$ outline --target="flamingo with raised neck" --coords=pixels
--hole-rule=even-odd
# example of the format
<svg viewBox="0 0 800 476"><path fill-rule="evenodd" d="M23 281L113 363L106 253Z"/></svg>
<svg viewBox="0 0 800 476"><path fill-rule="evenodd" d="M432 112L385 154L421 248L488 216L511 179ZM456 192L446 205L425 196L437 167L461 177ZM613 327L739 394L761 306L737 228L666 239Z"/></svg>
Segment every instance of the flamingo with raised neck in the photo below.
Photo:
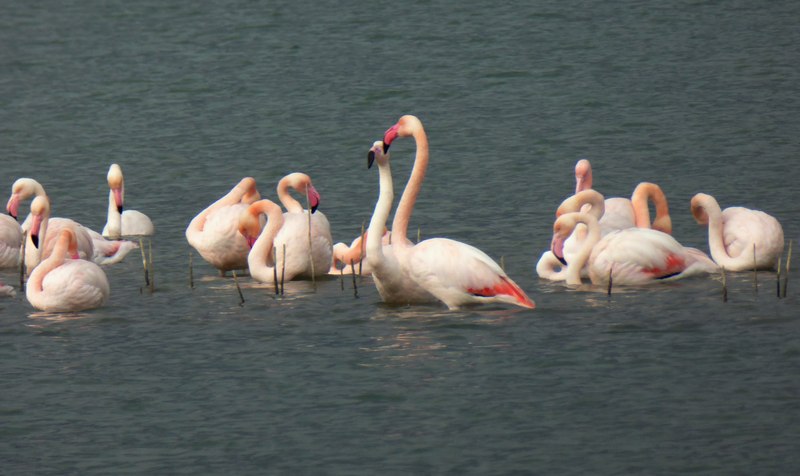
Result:
<svg viewBox="0 0 800 476"><path fill-rule="evenodd" d="M117 164L111 164L107 176L109 191L107 222L102 232L103 237L117 239L123 236L149 236L154 234L154 225L148 216L136 210L124 210L125 185L121 167Z"/></svg>

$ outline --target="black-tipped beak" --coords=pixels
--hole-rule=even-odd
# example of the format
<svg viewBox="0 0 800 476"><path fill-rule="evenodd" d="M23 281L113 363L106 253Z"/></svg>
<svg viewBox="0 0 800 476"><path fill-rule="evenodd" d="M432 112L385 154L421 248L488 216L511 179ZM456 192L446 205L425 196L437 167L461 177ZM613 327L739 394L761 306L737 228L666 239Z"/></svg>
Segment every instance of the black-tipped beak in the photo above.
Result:
<svg viewBox="0 0 800 476"><path fill-rule="evenodd" d="M383 146L383 151L385 155L388 151L391 144L389 143L385 143L384 141Z"/></svg>
<svg viewBox="0 0 800 476"><path fill-rule="evenodd" d="M119 206L117 206L118 213L122 214L123 212L123 206L121 205Z"/></svg>
<svg viewBox="0 0 800 476"><path fill-rule="evenodd" d="M9 216L13 217L16 221L18 221L18 217L13 214L9 211L10 212L6 212L10 215Z"/></svg>
<svg viewBox="0 0 800 476"><path fill-rule="evenodd" d="M38 249L39 245L39 238L37 234L32 234L31 237L32 242L37 249Z"/></svg>
<svg viewBox="0 0 800 476"><path fill-rule="evenodd" d="M314 213L316 212L318 208L318 204L311 207L311 212Z"/></svg>
<svg viewBox="0 0 800 476"><path fill-rule="evenodd" d="M568 264L564 257L556 256L559 261L565 266L569 265Z"/></svg>
<svg viewBox="0 0 800 476"><path fill-rule="evenodd" d="M371 149L368 153L367 161L368 165L368 170L373 165L375 158L375 152L372 150Z"/></svg>

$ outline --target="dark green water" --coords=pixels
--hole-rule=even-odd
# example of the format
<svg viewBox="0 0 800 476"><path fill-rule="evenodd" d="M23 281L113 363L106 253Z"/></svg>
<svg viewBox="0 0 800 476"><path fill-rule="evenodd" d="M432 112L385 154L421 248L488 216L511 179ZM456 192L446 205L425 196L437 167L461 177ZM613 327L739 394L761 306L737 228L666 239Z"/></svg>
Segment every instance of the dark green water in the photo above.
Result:
<svg viewBox="0 0 800 476"><path fill-rule="evenodd" d="M68 216L100 231L105 221L108 164L118 162L126 172L126 204L154 218L155 293L145 289L138 255L106 269L113 291L108 306L84 314L57 316L35 313L22 294L0 302L0 473L17 474L794 474L800 466L800 338L797 272L792 272L787 300L774 298L775 273L759 273L757 293L750 272L728 277L729 301L722 303L720 281L710 278L605 294L604 290L574 289L537 280L533 265L549 244L554 208L573 188L572 167L581 156L593 160L596 188L608 196L628 196L640 180L659 182L670 200L676 239L706 250L705 235L689 214L689 198L700 191L715 195L722 206L741 205L766 210L782 222L787 240L800 238L800 191L795 174L800 146L797 2L513 2L493 6L482 2L114 2L45 1L9 3L0 17L0 186L5 199L15 178L30 175L45 184L56 216ZM242 277L244 306L231 279L221 279L194 255L194 290L188 286L189 248L182 233L191 218L245 175L254 175L267 198L285 173L302 170L312 176L337 241L350 241L368 220L377 196L377 172L366 169L365 152L401 114L419 115L431 141L431 164L410 228L424 237L445 236L475 245L505 264L508 272L538 303L535 311L488 307L450 313L440 306L384 307L368 277L359 279L356 298L351 280L290 283L283 299ZM397 141L391 151L397 189L410 171L414 143ZM15 271L3 270L0 280L15 284Z"/></svg>

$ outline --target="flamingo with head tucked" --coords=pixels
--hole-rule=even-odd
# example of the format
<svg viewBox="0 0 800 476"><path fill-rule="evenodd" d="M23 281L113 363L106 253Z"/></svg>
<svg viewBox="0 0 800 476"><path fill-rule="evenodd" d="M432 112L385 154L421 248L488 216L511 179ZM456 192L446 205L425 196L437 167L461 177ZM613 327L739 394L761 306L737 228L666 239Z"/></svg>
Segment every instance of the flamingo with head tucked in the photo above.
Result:
<svg viewBox="0 0 800 476"><path fill-rule="evenodd" d="M659 185L647 182L641 182L635 189L631 199L615 197L605 199L605 211L600 221L601 231L605 234L613 230L629 228L634 226L642 228L652 228L666 233L671 234L672 228L667 199ZM576 187L576 194L583 190L592 189L593 179L591 165L587 159L580 159L575 167ZM656 216L651 226L648 205L648 200L653 202L656 210Z"/></svg>
<svg viewBox="0 0 800 476"><path fill-rule="evenodd" d="M250 248L246 238L239 232L239 219L241 214L252 203L260 199L260 195L256 187L256 180L251 177L245 177L229 192L203 210L191 220L186 230L185 235L190 245L195 248L206 261L219 270L222 277L227 270L246 269L248 256Z"/></svg>
<svg viewBox="0 0 800 476"><path fill-rule="evenodd" d="M111 164L107 176L107 180L110 190L108 204L107 222L103 230L102 235L109 238L117 239L123 236L149 236L154 234L154 225L148 216L136 210L124 210L124 196L125 192L124 179L121 167L117 164Z"/></svg>
<svg viewBox="0 0 800 476"><path fill-rule="evenodd" d="M4 268L15 267L19 265L20 248L22 244L23 234L20 226L15 219L7 215L0 215L0 268Z"/></svg>
<svg viewBox="0 0 800 476"><path fill-rule="evenodd" d="M287 254L285 267L282 253L274 253L274 245L276 237L284 223L284 217L280 206L267 199L261 199L251 204L241 212L238 225L239 233L243 235L251 248L248 257L248 267L252 278L261 282L274 283L276 277L281 280L289 281L305 269L292 261L294 256ZM266 224L262 226L261 215L267 215Z"/></svg>
<svg viewBox="0 0 800 476"><path fill-rule="evenodd" d="M372 268L374 281L384 302L392 304L410 304L429 301L434 297L453 309L472 304L498 302L533 308L535 304L515 282L486 254L474 247L453 240L442 238L427 239L415 245L406 237L409 220L425 174L429 158L428 140L421 122L416 116L404 115L384 135L384 139L374 144L368 155L368 165L378 163L380 182L380 195L368 229L367 248L367 261ZM385 226L393 199L393 188L387 148L399 137L414 137L417 151L409 181L398 205L392 227L392 244L384 247L381 242L381 233Z"/></svg>
<svg viewBox="0 0 800 476"><path fill-rule="evenodd" d="M283 225L275 238L275 248L282 257L284 245L286 247L287 265L291 263L297 270L296 276L310 278L324 275L329 272L332 261L332 240L329 222L323 213L317 210L321 199L309 176L303 173L291 173L281 179L277 187L277 192L279 199L287 211L283 216ZM303 207L289 192L290 187L303 197L308 197L310 212ZM311 248L309 252L309 212L311 221L310 244Z"/></svg>
<svg viewBox="0 0 800 476"><path fill-rule="evenodd" d="M83 231L76 231L82 250L87 248L82 242L85 233L92 242L92 253L88 258L98 264L107 265L119 262L132 250L139 248L136 243L125 240L107 240L98 233L72 220L53 217L52 221L54 225L60 220L66 220L79 226ZM18 218L19 206L21 202L32 197L47 197L44 189L38 181L30 178L19 178L12 186L12 193L7 204L7 212L16 219ZM21 227L24 233L31 229L32 214L29 214Z"/></svg>
<svg viewBox="0 0 800 476"><path fill-rule="evenodd" d="M92 262L79 259L67 259L67 255L74 258L78 255L78 242L73 229L65 228L60 231L52 252L49 257L43 260L32 272L26 284L26 297L33 307L40 310L54 312L75 312L100 307L105 303L110 294L110 287L106 275L98 265Z"/></svg>
<svg viewBox="0 0 800 476"><path fill-rule="evenodd" d="M588 265L589 276L593 284L607 284L610 276L615 285L634 285L669 279L673 280L705 273L713 273L718 269L715 263L704 254L695 249L683 247L671 236L657 230L641 228L630 228L612 232L602 238L597 218L585 212L572 212L560 216L554 224L551 248L556 257L563 257L564 242L580 222L588 226L588 233L578 253L567 266L566 279L567 284L581 284L581 270L584 265Z"/></svg>
<svg viewBox="0 0 800 476"><path fill-rule="evenodd" d="M366 230L363 234L355 238L350 245L340 242L333 245L333 261L328 274L351 274L355 273L365 275L371 275L371 268L366 261L366 245L368 233ZM391 234L387 229L382 236L382 245L389 245L391 240Z"/></svg>
<svg viewBox="0 0 800 476"><path fill-rule="evenodd" d="M703 193L698 193L691 199L691 210L694 217L699 224L708 226L710 251L712 257L717 264L730 271L741 271L757 269L773 269L782 253L784 245L784 236L782 228L778 220L762 211L749 209L742 207L730 207L722 210L714 197Z"/></svg>

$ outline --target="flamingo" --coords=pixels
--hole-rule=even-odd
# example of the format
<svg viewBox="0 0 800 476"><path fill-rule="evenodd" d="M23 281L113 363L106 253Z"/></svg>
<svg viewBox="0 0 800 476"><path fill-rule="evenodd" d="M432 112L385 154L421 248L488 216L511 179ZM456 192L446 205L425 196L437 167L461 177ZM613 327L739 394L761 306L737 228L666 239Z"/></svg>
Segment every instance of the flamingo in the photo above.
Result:
<svg viewBox="0 0 800 476"><path fill-rule="evenodd" d="M116 239L122 236L149 236L154 234L154 227L152 222L148 216L136 210L123 210L125 189L124 184L124 179L121 167L117 164L112 164L109 169L107 176L107 180L110 190L109 194L108 207L107 222L102 232L102 236Z"/></svg>
<svg viewBox="0 0 800 476"><path fill-rule="evenodd" d="M486 254L474 247L460 242L444 238L427 239L415 245L406 236L409 220L425 174L429 157L427 136L420 120L413 115L404 115L384 135L384 139L373 144L368 156L368 166L378 162L380 185L379 198L368 229L367 246L367 261L372 268L374 280L383 301L390 304L429 302L433 296L451 309L457 309L468 304L500 302L533 309L536 305L515 282ZM387 150L397 137L414 137L416 145L416 156L409 181L399 203L392 226L391 245L384 247L380 241L393 199L393 186Z"/></svg>
<svg viewBox="0 0 800 476"><path fill-rule="evenodd" d="M282 178L278 183L277 192L280 201L287 210L283 216L283 225L275 238L275 246L281 256L285 244L287 257L287 269L290 265L297 272L292 275L310 278L327 274L330 269L333 254L332 241L329 222L323 213L317 210L320 202L320 195L314 187L310 177L303 173L291 173ZM309 254L309 212L295 199L289 194L289 187L302 195L308 197L311 216L311 251Z"/></svg>
<svg viewBox="0 0 800 476"><path fill-rule="evenodd" d="M87 260L91 260L94 255L94 242L87 230L75 221L64 218L50 218L50 202L47 195L35 197L30 206L31 227L26 239L24 260L29 273L44 259L51 255L62 229L69 229L75 235L78 258Z"/></svg>
<svg viewBox="0 0 800 476"><path fill-rule="evenodd" d="M366 260L366 245L368 232L366 230L363 234L355 238L349 246L345 243L341 242L336 243L333 247L333 261L328 274L352 274L357 267L359 273L363 275L371 275L371 269ZM390 244L391 234L386 230L383 235L382 240L382 245L386 245Z"/></svg>
<svg viewBox="0 0 800 476"><path fill-rule="evenodd" d="M541 278L557 281L566 280L566 265L576 257L587 234L587 227L583 224L578 224L570 235L565 241L563 249L563 261L556 257L551 250L544 251L536 265L537 275ZM605 209L605 201L603 196L598 192L592 189L587 189L576 193L563 201L556 211L556 218L565 213L583 210L599 221L603 217ZM588 277L588 269L585 265L581 271L581 277Z"/></svg>
<svg viewBox="0 0 800 476"><path fill-rule="evenodd" d="M0 215L0 268L4 268L15 267L19 264L20 250L22 243L23 234L21 228L15 219L7 215Z"/></svg>
<svg viewBox="0 0 800 476"><path fill-rule="evenodd" d="M72 229L64 228L59 234L51 254L34 269L26 284L26 297L33 307L40 310L54 312L75 312L100 307L106 302L110 293L110 287L106 275L98 265L89 261L78 259L67 259L67 254L75 258L78 252L78 243L76 235Z"/></svg>
<svg viewBox="0 0 800 476"><path fill-rule="evenodd" d="M260 199L260 195L256 187L256 180L251 177L245 177L229 192L203 210L191 220L186 230L185 235L190 245L195 248L206 261L219 270L223 277L227 270L247 269L247 259L250 248L246 239L238 230L239 218L241 213L252 203Z"/></svg>
<svg viewBox="0 0 800 476"><path fill-rule="evenodd" d="M723 211L714 197L703 193L698 193L691 200L691 210L695 219L699 224L708 226L709 236L709 246L712 258L725 269L731 271L740 271L756 269L773 269L778 259L782 254L784 245L784 236L782 228L778 220L763 211L737 207L729 207Z"/></svg>
<svg viewBox="0 0 800 476"><path fill-rule="evenodd" d="M283 266L283 257L281 253L273 254L275 238L284 223L284 216L280 207L269 199L261 199L249 205L240 215L238 230L245 237L251 249L248 255L248 265L251 277L261 282L274 283L277 274L278 279L290 280L306 268L297 265L297 261L292 254L287 254L286 258L287 264ZM262 214L267 216L266 225L262 227L260 218Z"/></svg>
<svg viewBox="0 0 800 476"><path fill-rule="evenodd" d="M563 257L564 242L580 222L588 226L588 234L582 244L578 254L567 266L566 279L567 284L574 285L581 284L581 268L588 264L590 280L594 284L607 284L610 275L614 284L631 285L646 284L657 280L676 279L707 273L714 273L717 269L716 264L703 253L696 249L683 247L670 235L657 230L642 228L630 228L612 232L602 238L598 221L594 216L584 212L572 212L560 216L554 224L554 230L551 248L556 257Z"/></svg>
<svg viewBox="0 0 800 476"><path fill-rule="evenodd" d="M635 189L631 199L615 197L605 199L605 212L600 220L601 231L605 233L611 230L624 229L636 226L646 228L652 228L666 233L671 234L672 228L667 201L662 189L658 185L647 182L642 182ZM577 162L575 169L576 185L575 193L592 188L593 180L591 165L587 159L582 159ZM651 227L649 211L647 205L647 200L652 200L656 209L656 216Z"/></svg>
<svg viewBox="0 0 800 476"><path fill-rule="evenodd" d="M139 248L137 244L126 240L107 240L100 234L70 219L70 222L75 223L83 229L92 241L93 254L88 256L97 264L108 265L120 262L131 250ZM7 211L14 219L18 218L19 205L23 201L33 197L47 196L43 187L38 181L30 178L19 178L12 186L12 193L7 204ZM23 233L28 233L31 227L32 214L29 214L21 226ZM81 243L83 233L78 233L79 241ZM54 222L62 218L52 218ZM80 245L85 248L85 244Z"/></svg>

